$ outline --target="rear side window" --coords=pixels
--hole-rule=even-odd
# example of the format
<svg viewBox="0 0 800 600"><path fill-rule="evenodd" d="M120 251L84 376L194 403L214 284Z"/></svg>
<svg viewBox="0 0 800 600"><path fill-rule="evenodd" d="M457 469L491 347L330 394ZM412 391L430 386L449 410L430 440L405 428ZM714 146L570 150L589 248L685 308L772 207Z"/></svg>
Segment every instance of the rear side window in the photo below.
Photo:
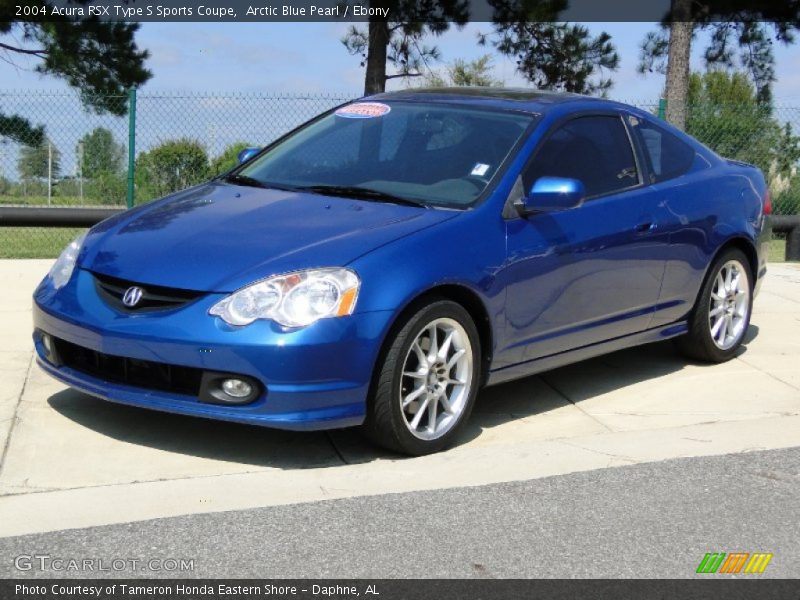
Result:
<svg viewBox="0 0 800 600"><path fill-rule="evenodd" d="M571 120L552 133L539 148L523 176L524 187L529 190L535 181L544 176L560 177L580 180L584 184L588 198L623 190L638 184L639 180L634 153L624 125L618 116L587 116Z"/></svg>
<svg viewBox="0 0 800 600"><path fill-rule="evenodd" d="M650 123L633 117L637 124L634 128L650 166L651 176L651 182L654 183L677 177L686 173L690 170L695 158L695 150L676 136Z"/></svg>

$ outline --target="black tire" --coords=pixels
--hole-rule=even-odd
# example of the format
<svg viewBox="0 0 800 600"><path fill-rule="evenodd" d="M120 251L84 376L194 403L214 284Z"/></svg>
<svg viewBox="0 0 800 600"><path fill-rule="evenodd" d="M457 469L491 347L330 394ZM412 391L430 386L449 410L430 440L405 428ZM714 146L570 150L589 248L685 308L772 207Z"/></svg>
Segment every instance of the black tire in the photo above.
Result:
<svg viewBox="0 0 800 600"><path fill-rule="evenodd" d="M422 307L395 329L394 335L387 340L387 347L376 367L371 396L368 402L366 419L362 427L364 434L374 443L390 450L405 454L416 456L438 452L450 446L457 437L469 418L478 390L482 366L479 334L469 313L459 304L445 299L435 299ZM434 321L442 318L455 320L466 332L472 352L472 373L466 401L458 419L446 432L436 439L424 440L413 435L406 422L401 404L401 387L405 361L416 338Z"/></svg>
<svg viewBox="0 0 800 600"><path fill-rule="evenodd" d="M740 249L730 248L721 253L710 268L708 275L699 293L696 303L689 316L688 322L689 330L687 334L676 339L676 344L680 351L689 358L705 362L720 363L729 360L735 356L745 337L749 326L753 302L753 288L754 284L752 271L747 257ZM736 261L747 277L747 284L748 303L743 327L738 338L731 346L724 349L715 343L712 334L712 327L709 316L712 300L711 296L717 277L724 266L732 261Z"/></svg>

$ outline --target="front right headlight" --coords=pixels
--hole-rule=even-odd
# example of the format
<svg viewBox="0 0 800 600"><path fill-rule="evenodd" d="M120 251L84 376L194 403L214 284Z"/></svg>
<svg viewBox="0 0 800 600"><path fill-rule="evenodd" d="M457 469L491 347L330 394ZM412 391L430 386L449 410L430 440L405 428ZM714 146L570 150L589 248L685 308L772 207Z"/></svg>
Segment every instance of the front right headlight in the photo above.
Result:
<svg viewBox="0 0 800 600"><path fill-rule="evenodd" d="M321 268L301 271L271 277L245 287L222 299L209 310L209 314L217 316L230 325L245 326L259 319L271 319L286 327L304 327L324 318L346 316L354 311L361 280L352 270L344 268Z"/></svg>
<svg viewBox="0 0 800 600"><path fill-rule="evenodd" d="M64 286L70 279L74 270L78 256L86 236L88 232L84 232L72 241L62 252L54 264L49 273L53 287L57 290Z"/></svg>

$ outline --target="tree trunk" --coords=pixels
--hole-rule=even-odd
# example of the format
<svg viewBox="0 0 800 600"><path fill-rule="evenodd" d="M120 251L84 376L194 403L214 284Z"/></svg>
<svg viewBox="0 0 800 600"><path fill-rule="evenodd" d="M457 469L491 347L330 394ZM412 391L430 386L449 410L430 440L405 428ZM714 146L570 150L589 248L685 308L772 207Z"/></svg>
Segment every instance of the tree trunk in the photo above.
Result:
<svg viewBox="0 0 800 600"><path fill-rule="evenodd" d="M368 43L364 91L365 95L380 93L385 91L386 79L387 48L389 41L388 26L386 21L376 17L370 17L368 28Z"/></svg>
<svg viewBox="0 0 800 600"><path fill-rule="evenodd" d="M690 72L690 59L693 25L691 14L691 0L672 0L672 21L670 27L666 81L666 120L680 129L685 129L687 117L688 88Z"/></svg>

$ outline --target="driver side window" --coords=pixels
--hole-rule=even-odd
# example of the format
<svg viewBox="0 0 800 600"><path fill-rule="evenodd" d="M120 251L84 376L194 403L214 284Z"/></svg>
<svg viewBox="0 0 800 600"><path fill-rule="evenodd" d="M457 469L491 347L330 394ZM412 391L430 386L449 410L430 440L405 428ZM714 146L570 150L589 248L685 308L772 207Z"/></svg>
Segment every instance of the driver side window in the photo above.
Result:
<svg viewBox="0 0 800 600"><path fill-rule="evenodd" d="M630 141L621 119L614 116L588 116L570 120L555 131L540 146L523 174L523 182L526 190L530 190L534 182L545 175L579 180L584 184L588 198L623 190L639 184L639 175Z"/></svg>

